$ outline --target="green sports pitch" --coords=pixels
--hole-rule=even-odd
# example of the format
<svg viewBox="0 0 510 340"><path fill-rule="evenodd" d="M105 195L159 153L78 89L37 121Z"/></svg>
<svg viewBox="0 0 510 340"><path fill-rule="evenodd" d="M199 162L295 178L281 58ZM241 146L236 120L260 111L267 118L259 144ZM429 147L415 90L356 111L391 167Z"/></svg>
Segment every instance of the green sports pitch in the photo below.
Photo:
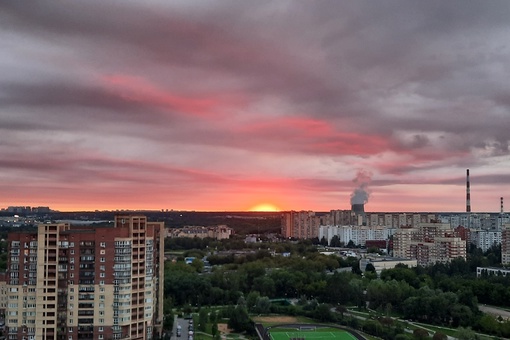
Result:
<svg viewBox="0 0 510 340"><path fill-rule="evenodd" d="M357 340L354 336L347 331L335 328L303 328L299 329L293 328L294 329L284 328L271 328L269 331L269 335L271 340L328 340L332 339L337 340Z"/></svg>

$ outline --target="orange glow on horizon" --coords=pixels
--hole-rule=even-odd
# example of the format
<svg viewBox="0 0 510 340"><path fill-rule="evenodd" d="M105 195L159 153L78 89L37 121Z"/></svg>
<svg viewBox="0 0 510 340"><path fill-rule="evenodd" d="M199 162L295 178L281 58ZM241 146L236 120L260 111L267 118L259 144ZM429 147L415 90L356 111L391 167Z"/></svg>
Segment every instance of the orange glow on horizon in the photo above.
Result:
<svg viewBox="0 0 510 340"><path fill-rule="evenodd" d="M249 209L249 211L256 212L277 212L281 210L281 209L272 204L266 203L261 203Z"/></svg>

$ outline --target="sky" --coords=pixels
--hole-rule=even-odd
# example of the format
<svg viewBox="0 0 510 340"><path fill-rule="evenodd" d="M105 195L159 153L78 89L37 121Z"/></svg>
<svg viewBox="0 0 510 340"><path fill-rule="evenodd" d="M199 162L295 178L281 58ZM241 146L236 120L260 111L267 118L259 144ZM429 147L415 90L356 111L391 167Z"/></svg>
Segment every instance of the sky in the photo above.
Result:
<svg viewBox="0 0 510 340"><path fill-rule="evenodd" d="M15 205L44 206L63 211L79 210L162 209L212 211L350 209L351 198L361 195L366 211L466 211L466 169L470 169L472 212L499 212L501 198L510 193L510 0L396 1L285 1L150 1L30 1L2 0L0 6L0 207Z"/></svg>

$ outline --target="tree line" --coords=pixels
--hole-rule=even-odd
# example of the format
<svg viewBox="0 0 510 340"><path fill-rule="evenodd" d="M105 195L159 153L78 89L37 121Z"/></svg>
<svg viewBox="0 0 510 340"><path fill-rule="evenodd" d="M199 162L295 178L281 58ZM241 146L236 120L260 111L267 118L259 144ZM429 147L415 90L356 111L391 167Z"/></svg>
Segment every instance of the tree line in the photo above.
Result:
<svg viewBox="0 0 510 340"><path fill-rule="evenodd" d="M393 269L383 270L379 277L371 271L361 275L357 259L322 255L309 240L294 243L272 244L258 244L251 247L247 253L238 255L227 254L221 255L210 251L212 242L199 249L190 249L184 254L206 255L214 270L208 274L200 273L202 266L186 265L183 261L167 262L165 266L165 295L174 307L232 306L231 312L238 308L242 300L247 312L261 314L266 312L309 315L322 320L348 323L352 326L359 326L361 321L345 317L343 313L333 315L329 312L332 307L355 306L377 310L383 315L390 315L441 326L469 328L497 336L510 337L510 323L506 320L498 319L480 312L478 304L483 303L510 308L510 278L495 276L477 278L474 271L479 264L495 262L497 247L485 253L472 249L467 260L459 258L449 263L439 263L426 267L409 268L402 264ZM401 329L397 327L388 327L388 320L370 320L368 328L381 337L394 338ZM280 305L272 301L294 299L300 303L289 305ZM290 252L290 257L272 255L275 248ZM219 249L227 249L233 245L215 245ZM242 246L234 242L234 248Z"/></svg>

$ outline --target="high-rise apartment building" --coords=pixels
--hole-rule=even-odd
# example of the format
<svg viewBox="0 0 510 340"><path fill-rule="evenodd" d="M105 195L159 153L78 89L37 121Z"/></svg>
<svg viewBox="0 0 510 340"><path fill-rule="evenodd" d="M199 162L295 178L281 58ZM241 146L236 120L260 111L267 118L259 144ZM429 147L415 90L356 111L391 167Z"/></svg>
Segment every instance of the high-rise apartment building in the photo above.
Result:
<svg viewBox="0 0 510 340"><path fill-rule="evenodd" d="M7 339L45 340L50 339L68 340L81 339L150 339L161 332L163 317L164 226L162 222L148 222L145 216L115 216L114 226L108 227L94 227L88 226L72 227L68 224L41 224L36 231L10 233L8 239L9 255L7 273L7 305L5 318Z"/></svg>
<svg viewBox="0 0 510 340"><path fill-rule="evenodd" d="M321 223L321 220L319 216L316 216L315 212L311 211L292 211L288 212L283 212L281 220L281 233L283 237L288 238L310 239L311 238L318 237L318 229Z"/></svg>
<svg viewBox="0 0 510 340"><path fill-rule="evenodd" d="M502 231L501 249L502 261L502 265L506 265L510 264L510 224L506 224Z"/></svg>
<svg viewBox="0 0 510 340"><path fill-rule="evenodd" d="M466 241L459 236L449 224L437 223L420 223L417 228L402 228L397 230L394 235L393 244L394 247L393 256L410 259L416 259L419 265L426 265L438 262L444 263L459 257L466 259Z"/></svg>

